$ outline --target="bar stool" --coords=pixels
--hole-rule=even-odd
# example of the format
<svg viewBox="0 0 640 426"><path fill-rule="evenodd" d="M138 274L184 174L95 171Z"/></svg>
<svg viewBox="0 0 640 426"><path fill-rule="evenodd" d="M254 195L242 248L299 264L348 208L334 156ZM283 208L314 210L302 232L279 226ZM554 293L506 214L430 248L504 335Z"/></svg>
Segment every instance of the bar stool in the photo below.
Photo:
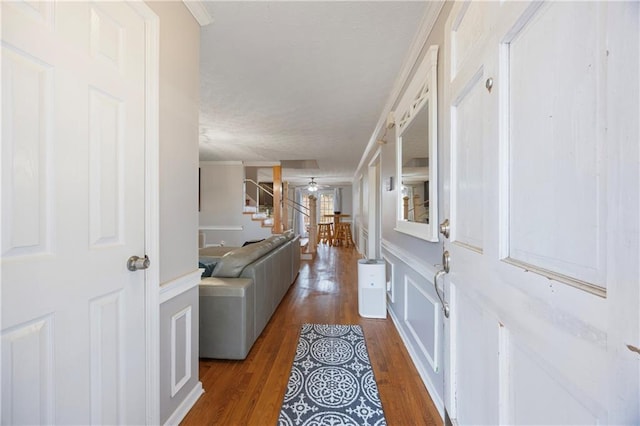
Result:
<svg viewBox="0 0 640 426"><path fill-rule="evenodd" d="M325 223L318 223L318 243L327 243L331 244L333 237L332 227L332 223L329 222Z"/></svg>
<svg viewBox="0 0 640 426"><path fill-rule="evenodd" d="M350 223L340 222L337 227L335 234L335 245L340 245L344 244L345 248L350 246L353 245L352 236L350 227Z"/></svg>

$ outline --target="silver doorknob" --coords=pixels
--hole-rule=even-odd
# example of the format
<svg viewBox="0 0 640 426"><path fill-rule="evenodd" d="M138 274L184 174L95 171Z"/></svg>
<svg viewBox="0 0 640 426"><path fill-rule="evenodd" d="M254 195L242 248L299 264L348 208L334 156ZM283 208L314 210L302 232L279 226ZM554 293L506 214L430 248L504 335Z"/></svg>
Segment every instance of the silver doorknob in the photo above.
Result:
<svg viewBox="0 0 640 426"><path fill-rule="evenodd" d="M440 225L439 227L439 231L445 238L449 238L450 232L450 228L449 219L445 219Z"/></svg>
<svg viewBox="0 0 640 426"><path fill-rule="evenodd" d="M143 259L134 255L129 258L127 262L127 266L128 270L133 271L142 270L147 269L150 265L150 260L146 254Z"/></svg>

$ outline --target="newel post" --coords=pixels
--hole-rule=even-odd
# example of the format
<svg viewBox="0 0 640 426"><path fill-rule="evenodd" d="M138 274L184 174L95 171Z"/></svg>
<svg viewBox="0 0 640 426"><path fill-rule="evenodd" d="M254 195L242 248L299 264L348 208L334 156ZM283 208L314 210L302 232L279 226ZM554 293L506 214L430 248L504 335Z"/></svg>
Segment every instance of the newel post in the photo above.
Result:
<svg viewBox="0 0 640 426"><path fill-rule="evenodd" d="M283 230L285 231L289 229L289 209L288 205L289 197L289 184L285 181L283 184L283 192L282 196L283 200L282 205L282 218Z"/></svg>
<svg viewBox="0 0 640 426"><path fill-rule="evenodd" d="M317 230L318 228L317 223L316 206L317 198L313 195L309 195L309 232L308 253L315 253L317 245Z"/></svg>
<svg viewBox="0 0 640 426"><path fill-rule="evenodd" d="M274 206L273 216L274 220L272 229L272 233L277 234L283 233L282 214L282 187L281 170L281 166L273 166L273 208Z"/></svg>

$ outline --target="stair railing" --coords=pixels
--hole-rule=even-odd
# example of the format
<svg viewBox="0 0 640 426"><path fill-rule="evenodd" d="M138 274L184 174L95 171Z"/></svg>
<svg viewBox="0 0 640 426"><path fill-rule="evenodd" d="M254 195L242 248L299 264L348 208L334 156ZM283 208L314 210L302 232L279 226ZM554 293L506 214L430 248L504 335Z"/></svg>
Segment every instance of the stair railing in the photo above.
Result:
<svg viewBox="0 0 640 426"><path fill-rule="evenodd" d="M271 196L274 195L270 188L266 187L255 181L249 178L244 179L245 191L245 195L254 202L255 202L258 207L258 202L260 191L262 191ZM310 208L292 199L288 197L283 197L283 203L297 211L301 214L309 218L310 218ZM256 189L256 199L250 196L247 190L247 184L253 185Z"/></svg>
<svg viewBox="0 0 640 426"><path fill-rule="evenodd" d="M273 197L274 195L270 188L263 185L251 179L244 179L245 189L245 195L250 197L248 198L252 199L252 201L256 202L257 207L258 205L258 201L256 200L259 200L260 191L262 191L269 195ZM249 183L253 184L256 188L256 197L255 199L249 195L249 192L247 187L247 183Z"/></svg>

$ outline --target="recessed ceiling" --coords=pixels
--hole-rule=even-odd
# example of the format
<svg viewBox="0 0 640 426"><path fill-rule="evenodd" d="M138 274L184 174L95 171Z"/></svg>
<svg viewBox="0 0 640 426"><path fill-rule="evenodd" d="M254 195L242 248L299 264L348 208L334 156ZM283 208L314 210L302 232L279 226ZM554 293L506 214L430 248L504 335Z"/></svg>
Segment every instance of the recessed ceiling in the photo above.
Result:
<svg viewBox="0 0 640 426"><path fill-rule="evenodd" d="M283 167L283 178L293 183L306 183L312 175L321 183L350 183L366 146L370 139L426 9L427 2L377 1L274 2L270 1L204 2L205 7L213 18L213 23L201 29L201 80L200 161L251 161L316 160L317 169Z"/></svg>

